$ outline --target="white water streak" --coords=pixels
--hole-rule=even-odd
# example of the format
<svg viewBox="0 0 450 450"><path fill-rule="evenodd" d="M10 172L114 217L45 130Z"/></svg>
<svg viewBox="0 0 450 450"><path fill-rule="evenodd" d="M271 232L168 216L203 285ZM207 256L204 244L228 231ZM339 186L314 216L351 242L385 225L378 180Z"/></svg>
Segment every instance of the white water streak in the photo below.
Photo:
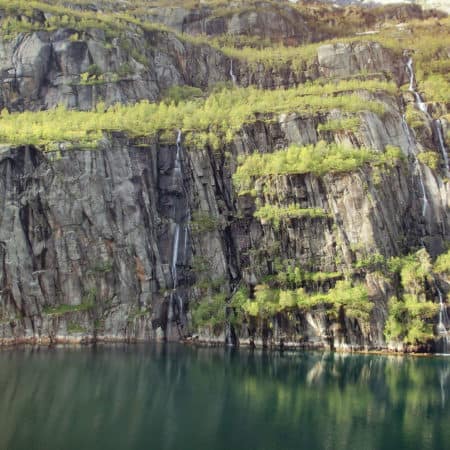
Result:
<svg viewBox="0 0 450 450"><path fill-rule="evenodd" d="M410 130L406 122L404 114L402 118L406 131L407 129L407 134L409 146L413 147L413 151L410 153L414 154L416 170L419 176L420 186L422 191L423 203L422 212L422 216L425 217L427 210L428 204L428 200L427 196L423 177L423 173L419 162L417 158L417 148L412 145L413 141ZM415 100L416 104L420 110L424 113L429 117L426 104L423 101L419 94L415 89L415 79L413 67L413 63L412 58L409 58L406 64L406 69L409 75L409 91L413 93Z"/></svg>
<svg viewBox="0 0 450 450"><path fill-rule="evenodd" d="M237 83L237 79L234 73L233 68L233 60L231 60L230 63L230 71L229 73L233 83L235 86Z"/></svg>
<svg viewBox="0 0 450 450"><path fill-rule="evenodd" d="M434 122L436 131L438 136L439 147L443 157L445 164L446 172L446 176L448 176L449 170L449 162L447 150L445 144L443 137L443 134L442 125L439 119L436 119Z"/></svg>
<svg viewBox="0 0 450 450"><path fill-rule="evenodd" d="M180 227L181 229L180 224L177 223L175 226L175 230L173 243L172 256L172 260L171 269L174 287L175 289L177 286L177 268L179 249Z"/></svg>

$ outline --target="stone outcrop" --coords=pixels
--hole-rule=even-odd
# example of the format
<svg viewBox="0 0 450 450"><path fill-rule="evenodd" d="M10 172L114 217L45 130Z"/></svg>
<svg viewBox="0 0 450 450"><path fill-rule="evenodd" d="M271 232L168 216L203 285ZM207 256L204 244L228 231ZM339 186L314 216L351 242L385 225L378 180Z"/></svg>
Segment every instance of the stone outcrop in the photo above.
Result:
<svg viewBox="0 0 450 450"><path fill-rule="evenodd" d="M441 253L448 237L447 193L438 173L427 170L425 181L431 204L426 217L422 217L419 181L408 161L383 174L381 182L374 186L369 168L347 175L328 175L320 179L311 175L286 176L277 182L276 195L269 200L282 204L294 199L305 207L321 207L332 213L332 219L299 219L283 225L278 231L253 219L253 200L236 197L232 186L230 166L222 156L207 150L187 149L183 153L183 177L174 177L176 145L168 145L155 141L137 145L123 135L108 135L95 151L66 150L59 159L30 147L18 148L3 147L1 153L1 250L2 338L4 342L26 339L63 341L73 333L81 339L180 339L189 335L189 302L196 298L198 271L206 270L211 280L219 280L230 293L241 278L250 283L266 275L274 256L269 250L274 243L280 243L281 254L315 270L331 271L351 266L359 255L377 253L392 256L425 243L431 254ZM356 346L383 347L382 322L377 318L386 316L386 295L394 287L382 279L361 273L375 298L380 298L371 327L363 331L357 322L345 319L338 328L321 313L312 313L293 322L279 316L277 330L266 330L266 340L300 342L299 337L309 345L322 346L332 343L337 348ZM245 127L228 150L235 156L259 150L266 151L295 142L313 143L322 137L316 131L319 118L304 119L295 115L280 117L276 124L257 123ZM170 266L173 253L175 217L172 208L181 192L185 193L190 214L200 213L214 219L218 227L202 233L193 232L182 246L177 268L182 307L170 301L173 282ZM362 114L363 126L351 139L359 144L381 149L388 143L398 145L408 155L408 141L401 123L401 113L387 97L386 102L393 108L382 120L368 113ZM257 323L241 328L241 342L262 339ZM343 136L333 135L327 138L340 141ZM68 305L65 312L60 305Z"/></svg>
<svg viewBox="0 0 450 450"><path fill-rule="evenodd" d="M188 85L204 90L224 82L230 82L230 58L208 45L197 45L181 40L171 33L155 31L139 37L135 36L126 41L134 51L124 48L123 42L108 43L102 31L84 34L81 40L72 40L75 30L60 30L56 32L38 32L19 35L11 41L0 40L0 109L7 108L12 111L52 109L59 104L71 109L90 110L103 101L107 106L116 103L134 103L141 100L154 101L163 97L170 87ZM407 79L402 63L389 51L381 47L378 43L365 42L357 45L346 44L324 45L319 48L317 58L302 67L293 67L288 64L273 68L260 64L254 65L241 61L234 61L234 71L239 85L244 86L254 85L266 89L281 87L292 87L304 82L322 77L349 77L359 72L373 73L380 78L390 77L400 84ZM99 72L101 79L84 79L94 70ZM146 49L148 40L152 42L155 48Z"/></svg>
<svg viewBox="0 0 450 450"><path fill-rule="evenodd" d="M404 128L402 99L382 93L364 95L382 101L387 112L381 116L361 111L358 131L319 131L319 124L342 117L338 111L305 116L290 113L244 125L232 142L218 152L210 148L187 148L175 129L169 142L158 137L134 139L120 133L106 134L96 149L74 149L45 154L33 146L16 147L5 145L0 148L0 344L176 339L193 338L210 343L380 349L388 347L383 334L388 298L398 290L398 282L362 269L354 275L365 284L374 307L368 324L341 315L333 321L321 309L306 313L279 314L272 320L249 320L235 327L230 322L221 330L193 330L190 306L201 300L209 286L215 285L229 299L242 283L253 286L272 273L276 257L291 259L312 271L353 271L357 259L377 253L390 258L424 246L433 258L444 251L449 238L448 187L442 165L434 169L421 165L422 179L429 203L423 215L423 192L410 139L417 148L438 148L434 133L419 137ZM14 40L0 40L0 107L15 111L50 109L60 104L73 109L90 110L101 100L108 104L160 99L171 86L186 85L207 89L230 79L230 59L215 48L183 39L172 32L158 30L126 35L127 48L118 39L108 43L101 29L80 33L69 29L20 33ZM256 198L237 195L232 180L239 156L258 151L267 153L294 144L314 144L321 140L370 148L380 152L388 145L399 146L405 159L379 174L379 181L374 183L373 168L365 167L349 174L289 175L277 178L269 192L262 183L256 185ZM405 62L375 42L319 46L317 57L302 68L253 66L243 61L234 61L234 71L239 85L265 88L286 87L322 77L345 78L364 71L402 84L407 81ZM206 10L172 9L149 12L155 20L190 34L225 32L309 42L313 36L300 15L296 20L275 13L270 7L259 15L250 10L215 18ZM323 208L328 217L291 219L277 228L254 218L255 203L296 204L303 208ZM444 293L450 290L444 279L436 281ZM102 78L86 78L95 66ZM429 286L429 297L437 297L436 286Z"/></svg>

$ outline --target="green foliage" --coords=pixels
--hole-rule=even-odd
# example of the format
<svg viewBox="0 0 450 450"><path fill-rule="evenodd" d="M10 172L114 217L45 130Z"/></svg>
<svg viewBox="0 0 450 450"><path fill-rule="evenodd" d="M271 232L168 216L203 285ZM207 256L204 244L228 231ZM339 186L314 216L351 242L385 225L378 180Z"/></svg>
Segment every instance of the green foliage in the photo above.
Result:
<svg viewBox="0 0 450 450"><path fill-rule="evenodd" d="M111 272L113 268L113 264L112 261L98 261L93 267L89 269L87 273L90 274L105 274Z"/></svg>
<svg viewBox="0 0 450 450"><path fill-rule="evenodd" d="M386 263L389 271L399 274L404 293L401 298L391 297L388 308L388 318L385 327L385 335L388 340L401 340L405 343L410 344L423 343L433 338L433 325L431 321L439 311L439 305L426 300L426 282L433 282L432 266L430 257L424 248L415 253L401 257L393 257Z"/></svg>
<svg viewBox="0 0 450 450"><path fill-rule="evenodd" d="M286 219L290 219L306 217L311 218L324 218L328 216L322 208L301 208L295 204L291 204L287 206L267 205L255 210L254 216L263 221L271 222L275 228L279 228L280 222Z"/></svg>
<svg viewBox="0 0 450 450"><path fill-rule="evenodd" d="M105 82L105 78L101 70L98 65L94 64L89 66L86 72L80 74L80 85L90 85L101 84Z"/></svg>
<svg viewBox="0 0 450 450"><path fill-rule="evenodd" d="M421 163L426 165L435 171L438 167L439 160L439 156L436 152L432 151L425 151L427 152L422 152L417 155L417 158Z"/></svg>
<svg viewBox="0 0 450 450"><path fill-rule="evenodd" d="M445 66L449 71L446 76L438 74L431 75L427 78L420 84L420 88L424 91L428 101L439 102L446 104L450 104L450 76L448 75L450 72L450 67ZM448 59L446 62L448 66Z"/></svg>
<svg viewBox="0 0 450 450"><path fill-rule="evenodd" d="M385 327L385 335L388 340L403 340L404 343L411 344L423 343L433 338L433 325L429 321L435 317L439 310L439 305L429 301L425 301L412 294L405 294L404 299L399 299L392 297L389 302L388 311L388 318Z"/></svg>
<svg viewBox="0 0 450 450"><path fill-rule="evenodd" d="M424 292L425 287L424 286L425 281L431 274L432 267L430 257L424 248L414 254L404 258L403 259L400 273L402 285L404 289L417 295L419 295Z"/></svg>
<svg viewBox="0 0 450 450"><path fill-rule="evenodd" d="M343 277L342 272L312 272L303 270L300 266L295 265L295 261L284 260L282 263L275 261L275 265L277 273L267 278L268 284L272 287L280 288L290 290L294 290L296 289L312 283L318 285L324 282L336 280Z"/></svg>
<svg viewBox="0 0 450 450"><path fill-rule="evenodd" d="M71 35L70 34L69 40L72 42L76 42L80 40L80 36L79 33L75 33Z"/></svg>
<svg viewBox="0 0 450 450"><path fill-rule="evenodd" d="M75 322L69 322L67 326L67 332L70 334L86 333L86 329L80 325Z"/></svg>
<svg viewBox="0 0 450 450"><path fill-rule="evenodd" d="M357 260L353 265L354 268L359 269L364 269L372 271L379 270L384 268L386 264L386 258L381 254L377 252L366 256L366 257Z"/></svg>
<svg viewBox="0 0 450 450"><path fill-rule="evenodd" d="M450 274L450 250L446 251L448 252L439 255L434 264L433 269L436 273L445 274Z"/></svg>
<svg viewBox="0 0 450 450"><path fill-rule="evenodd" d="M301 147L294 145L285 150L262 154L257 152L240 159L240 165L233 177L235 185L240 192L247 192L252 189L254 180L259 177L278 175L311 173L321 176L327 173L350 172L366 164L381 165L387 165L391 166L402 157L400 149L390 146L382 153L363 148L355 148L345 144L327 143L322 141L317 144Z"/></svg>
<svg viewBox="0 0 450 450"><path fill-rule="evenodd" d="M134 105L124 105L116 104L107 109L102 107L90 112L68 110L62 107L47 111L17 113L0 116L0 142L12 144L32 144L51 149L59 142L66 142L93 147L102 136L104 131L123 131L135 137L154 135L162 131L171 132L181 128L185 135L185 140L188 145L199 146L210 145L214 148L218 148L226 141L231 141L244 124L259 120L263 117L270 121L275 114L290 112L295 112L308 115L327 111L334 108L349 112L368 110L381 114L385 111L383 105L376 101L367 101L357 94L334 96L337 92L351 88L351 83L343 81L339 83L321 84L308 83L292 89L267 91L251 88L235 88L231 96L229 91L222 91L211 94L207 99L182 101L177 105L163 102L156 104L143 101ZM386 83L378 83L379 87L386 87ZM376 87L372 82L368 89Z"/></svg>
<svg viewBox="0 0 450 450"><path fill-rule="evenodd" d="M108 38L124 35L131 30L135 33L142 35L148 31L174 34L179 40L198 45L208 45L253 68L277 69L288 66L294 71L306 71L317 58L317 50L320 45L341 42L351 43L375 40L392 51L400 57L405 47L413 49L417 78L425 83L421 85L429 99L445 100L448 92L448 68L446 48L449 36L449 19L410 21L401 28L385 23L377 31L376 35L360 35L355 37L355 32L367 30L367 24L373 22L374 13L366 13L360 10L358 14L344 9L329 11L324 7L319 14L313 9L305 8L300 5L290 5L289 8L298 8L309 28L314 27L317 35L326 38L333 36L337 38L300 46L285 46L278 41L271 42L258 36L223 35L215 38L203 35L189 35L170 30L166 26L142 19L148 15L149 2L136 0L118 5L115 1L102 0L99 12L70 7L70 3L86 5L88 0L73 0L69 3L61 0L52 0L51 4L43 1L9 0L0 0L0 9L5 10L6 18L2 20L0 31L5 38L12 39L20 32L43 30L51 31L60 28L70 28L79 32L88 31L94 28L103 30ZM212 9L212 16L220 17L241 11L253 11L262 6L255 1L248 0L245 5L229 7L229 3L209 0L208 4ZM281 16L286 16L286 4L281 7L280 3L268 0L264 5L273 9ZM145 65L147 64L146 57L133 47L129 52L133 58ZM42 23L33 19L33 13L35 9L46 12L46 20ZM179 5L187 9L199 6L195 1L184 2L178 1ZM173 7L173 2L167 2L168 6ZM165 3L160 1L153 5L160 5Z"/></svg>
<svg viewBox="0 0 450 450"><path fill-rule="evenodd" d="M127 77L133 74L133 68L129 63L125 63L121 65L120 65L118 69L117 70L117 76L122 79Z"/></svg>
<svg viewBox="0 0 450 450"><path fill-rule="evenodd" d="M340 132L349 131L356 132L361 124L361 120L356 117L350 117L352 118L338 119L330 120L322 124L319 124L317 130L319 132L325 131Z"/></svg>
<svg viewBox="0 0 450 450"><path fill-rule="evenodd" d="M219 222L217 218L206 212L202 211L197 211L193 213L190 225L193 232L201 234L207 232L211 232L216 231L219 227Z"/></svg>
<svg viewBox="0 0 450 450"><path fill-rule="evenodd" d="M85 311L91 310L94 306L93 298L89 297L78 305L72 305L64 304L44 307L43 310L44 313L50 315L62 315L67 313Z"/></svg>
<svg viewBox="0 0 450 450"><path fill-rule="evenodd" d="M408 104L406 108L406 109L405 117L409 127L417 131L422 129L422 128L426 126L426 123L425 118L422 112L416 109L415 108L412 104Z"/></svg>
<svg viewBox="0 0 450 450"><path fill-rule="evenodd" d="M238 305L249 316L264 318L268 318L272 317L277 313L288 310L309 311L317 307L324 307L330 317L336 318L339 311L342 308L347 316L364 322L368 321L373 305L369 300L367 292L364 286L360 284L353 284L349 281L343 280L338 280L335 287L331 289L326 293L307 293L302 287L295 290L288 290L271 288L266 284L256 286L254 299L246 298L240 298Z"/></svg>
<svg viewBox="0 0 450 450"><path fill-rule="evenodd" d="M217 333L224 325L226 317L226 298L225 294L220 293L208 298L202 300L196 304L192 310L192 320L194 328L199 329L206 327Z"/></svg>

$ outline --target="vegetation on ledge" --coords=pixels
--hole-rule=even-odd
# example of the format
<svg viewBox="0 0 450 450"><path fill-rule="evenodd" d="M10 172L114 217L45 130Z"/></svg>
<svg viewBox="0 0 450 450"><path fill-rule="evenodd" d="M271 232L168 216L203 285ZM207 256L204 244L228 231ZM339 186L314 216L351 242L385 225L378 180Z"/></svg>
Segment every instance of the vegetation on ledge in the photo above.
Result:
<svg viewBox="0 0 450 450"><path fill-rule="evenodd" d="M78 305L72 305L64 304L44 307L43 312L49 315L61 315L72 312L78 312L91 310L94 306L94 301L86 301Z"/></svg>
<svg viewBox="0 0 450 450"><path fill-rule="evenodd" d="M0 118L0 142L18 145L32 144L51 150L57 143L66 142L88 146L94 146L102 137L104 131L123 131L134 137L155 135L164 131L169 139L174 139L175 130L182 130L188 145L201 146L208 144L214 148L219 148L224 141L231 141L236 133L244 124L258 120L268 120L275 114L291 112L310 115L335 109L351 113L362 111L371 111L380 115L384 113L384 105L377 101L368 101L352 91L356 89L362 89L373 92L378 90L391 91L396 88L391 84L373 81L369 82L344 81L337 83L308 83L292 89L267 91L254 88L223 90L212 94L206 99L197 99L168 104L143 101L134 105L125 105L117 104L107 108L102 104L98 104L96 110L87 112L70 110L60 107L47 111L15 113L10 114L6 109L2 111Z"/></svg>
<svg viewBox="0 0 450 450"><path fill-rule="evenodd" d="M291 204L287 206L280 206L267 204L255 210L254 216L263 221L271 222L274 227L278 228L282 220L306 217L311 218L324 218L328 217L327 213L321 208L301 208L295 204Z"/></svg>
<svg viewBox="0 0 450 450"><path fill-rule="evenodd" d="M434 302L427 300L427 284L434 286L433 268L428 254L424 248L413 254L402 257L392 258L389 262L390 271L399 274L403 291L402 295L391 297L388 307L388 317L385 328L385 335L388 340L401 341L408 344L422 343L434 337L433 328L433 321L439 310L439 305Z"/></svg>
<svg viewBox="0 0 450 450"><path fill-rule="evenodd" d="M342 308L347 316L354 319L358 319L364 322L368 321L370 312L374 306L368 298L367 291L363 285L345 280L338 280L334 288L330 289L325 293L320 292L310 293L301 288L295 290L273 289L266 285L256 285L254 298L247 298L243 294L235 296L232 303L234 307L241 308L246 315L263 318L269 318L282 311L309 311L315 308L321 307L325 309L327 315L333 318L337 318L340 309Z"/></svg>
<svg viewBox="0 0 450 450"><path fill-rule="evenodd" d="M377 152L366 148L356 148L341 144L330 144L322 141L317 144L301 147L294 145L285 150L264 154L256 152L240 160L240 164L234 176L234 181L237 189L241 194L252 190L254 180L260 177L278 175L312 173L319 176L329 173L346 172L352 171L366 164L394 166L402 157L402 152L398 147L387 146L384 153Z"/></svg>

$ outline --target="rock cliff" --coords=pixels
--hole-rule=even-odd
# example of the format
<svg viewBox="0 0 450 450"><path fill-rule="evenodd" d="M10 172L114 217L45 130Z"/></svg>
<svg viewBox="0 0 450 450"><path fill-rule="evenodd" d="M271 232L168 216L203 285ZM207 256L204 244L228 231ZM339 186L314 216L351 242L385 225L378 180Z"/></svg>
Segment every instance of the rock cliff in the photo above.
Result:
<svg viewBox="0 0 450 450"><path fill-rule="evenodd" d="M18 343L89 342L99 340L184 340L214 343L354 349L419 349L438 352L446 341L445 298L450 289L447 268L437 270L435 261L447 251L450 227L448 211L447 106L445 99L431 99L425 106L407 65L414 50L406 44L398 51L373 35L370 40L353 34L355 29L366 30L369 12L362 10L357 23L341 41L326 42L334 28L310 22L314 10L270 2L252 2L237 14L232 8L219 11L212 6L173 8L153 5L142 14L143 27L130 18L118 30L53 19L58 13L43 6L29 11L5 9L1 15L4 33L0 40L0 125L15 114L34 114L63 105L68 110L89 111L120 103L185 101L173 98L173 88L188 86L205 96L225 88L231 97L252 86L267 90L357 79L359 83L351 92L366 103L378 105L379 110L307 107L256 113L217 145L196 142L184 124L149 135L133 135L122 130L105 130L102 139L89 146L64 140L50 147L37 140L11 143L3 134L0 154L0 338L3 344ZM399 149L396 157L384 163L362 163L350 170L272 172L251 178L251 190L245 192L237 188L235 174L244 159L256 153L270 155L292 146L320 146L325 144L370 150L374 162L392 148ZM365 316L346 299L331 313L327 299L306 308L292 304L253 311L264 290L326 295L346 283L363 287L369 307ZM297 46L314 43L311 56L298 65L292 60L256 62L244 55L242 36L275 42ZM418 339L386 333L386 324L396 320L391 300L414 297L417 303L436 307L422 317ZM440 21L444 43L433 55L438 62L449 57L448 23L442 14L420 13L420 20ZM292 205L303 213L275 220L256 213L267 205L280 211ZM418 267L412 280L407 278L405 258ZM385 82L389 89L366 89L369 81ZM86 6L67 2L66 6L87 15ZM29 31L4 25L12 17ZM236 39L233 50L220 41L231 35ZM330 97L338 98L349 94L335 89ZM336 17L349 17L348 10L336 11ZM296 271L303 275L293 281L288 276ZM414 325L419 319L408 310ZM108 15L110 3L102 5ZM327 6L323 16L333 14ZM396 260L400 268L389 269ZM425 328L435 335L426 336Z"/></svg>

